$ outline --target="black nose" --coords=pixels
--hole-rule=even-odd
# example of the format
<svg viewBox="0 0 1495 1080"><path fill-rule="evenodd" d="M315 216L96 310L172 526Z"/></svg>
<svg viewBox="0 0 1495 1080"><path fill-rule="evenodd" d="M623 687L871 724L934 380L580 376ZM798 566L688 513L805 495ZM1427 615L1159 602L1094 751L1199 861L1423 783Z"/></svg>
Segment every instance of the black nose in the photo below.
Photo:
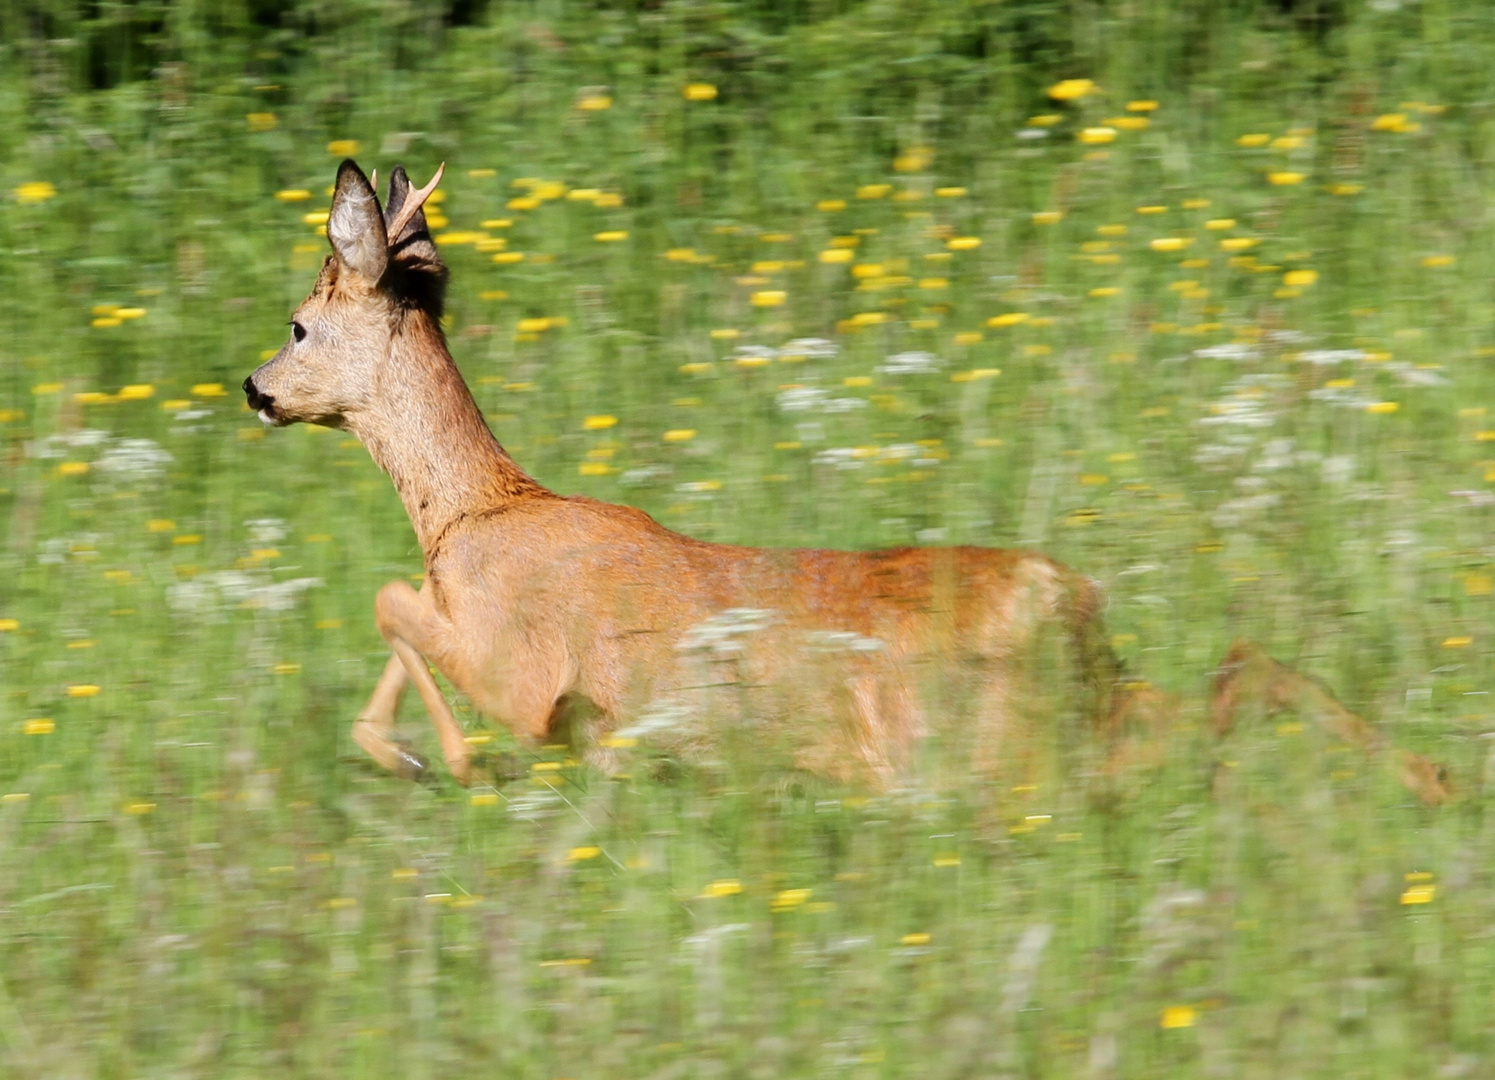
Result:
<svg viewBox="0 0 1495 1080"><path fill-rule="evenodd" d="M273 396L261 393L254 385L252 375L244 380L242 387L246 395L249 407L256 412L268 409L273 405Z"/></svg>

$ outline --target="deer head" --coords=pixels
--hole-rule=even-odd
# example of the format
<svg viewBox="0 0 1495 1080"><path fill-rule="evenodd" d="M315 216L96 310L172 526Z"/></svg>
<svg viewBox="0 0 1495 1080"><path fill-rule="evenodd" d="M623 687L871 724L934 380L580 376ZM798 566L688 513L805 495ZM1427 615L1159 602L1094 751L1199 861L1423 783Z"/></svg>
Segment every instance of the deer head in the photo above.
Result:
<svg viewBox="0 0 1495 1080"><path fill-rule="evenodd" d="M403 168L396 167L390 178L387 204L382 211L373 185L353 161L345 159L339 170L326 231L334 251L324 262L312 292L293 314L290 340L242 384L249 404L266 423L278 426L301 421L343 428L380 402L380 386L390 382L392 344L414 318L424 331L437 335L446 271L428 231L422 207L443 176L444 164L423 189L413 190Z"/></svg>

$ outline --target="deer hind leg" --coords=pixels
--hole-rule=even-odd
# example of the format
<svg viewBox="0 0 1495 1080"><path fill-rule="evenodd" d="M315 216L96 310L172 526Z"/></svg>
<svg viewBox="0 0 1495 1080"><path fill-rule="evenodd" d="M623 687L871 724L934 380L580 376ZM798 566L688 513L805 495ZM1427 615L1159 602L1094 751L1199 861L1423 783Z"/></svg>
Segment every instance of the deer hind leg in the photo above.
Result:
<svg viewBox="0 0 1495 1080"><path fill-rule="evenodd" d="M1224 736L1234 727L1241 712L1248 709L1274 713L1291 708L1332 735L1373 755L1384 747L1384 739L1360 717L1346 708L1323 684L1275 660L1258 645L1247 641L1236 641L1218 666L1211 691L1210 712L1216 734ZM1441 769L1424 756L1404 750L1395 755L1391 763L1400 782L1428 805L1440 805L1448 800L1450 793Z"/></svg>
<svg viewBox="0 0 1495 1080"><path fill-rule="evenodd" d="M470 782L472 769L471 750L453 713L428 669L424 654L429 651L436 635L445 621L425 597L405 583L396 581L384 586L376 597L376 621L381 631L425 705L440 742L444 758L453 776L465 786Z"/></svg>
<svg viewBox="0 0 1495 1080"><path fill-rule="evenodd" d="M403 662L398 655L392 654L371 697L353 724L352 735L355 742L381 766L390 772L405 779L416 780L424 774L427 764L421 757L403 744L395 735L395 720L399 704L409 680Z"/></svg>

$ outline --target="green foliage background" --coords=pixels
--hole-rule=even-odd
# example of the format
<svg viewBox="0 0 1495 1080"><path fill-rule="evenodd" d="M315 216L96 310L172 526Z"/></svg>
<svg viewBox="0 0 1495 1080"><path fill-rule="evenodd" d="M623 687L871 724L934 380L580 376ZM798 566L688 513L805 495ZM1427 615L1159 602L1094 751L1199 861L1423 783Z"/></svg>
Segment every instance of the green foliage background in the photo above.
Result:
<svg viewBox="0 0 1495 1080"><path fill-rule="evenodd" d="M1495 9L1459 1L597 3L19 0L0 9L0 833L0 1063L11 1076L421 1076L484 1068L521 1076L1479 1076L1491 1059L1491 830L1483 815L1489 741L1492 461L1489 202ZM563 747L524 747L464 714L505 765L483 788L405 785L365 767L345 734L386 656L369 614L377 586L421 569L400 504L357 443L311 428L264 432L231 391L280 339L324 249L312 223L348 139L364 167L406 165L419 182L445 159L449 230L504 239L523 263L450 239L452 348L505 446L548 486L636 504L691 535L738 542L872 547L918 541L1040 545L1107 584L1116 643L1135 674L1185 698L1178 722L1120 777L1102 779L1052 745L1026 756L1070 766L953 786L846 792L748 760L683 774L641 754L621 777L589 776ZM1457 798L1430 811L1397 784L1392 753L1370 760L1286 714L1215 739L1196 699L1234 636L1251 636L1325 681L1388 736L1447 765ZM622 196L614 207L563 197L515 210L536 179ZM1076 134L1128 114L1151 123L1087 145ZM853 235L863 279L819 254ZM1099 84L1071 103L1046 96L1066 77ZM929 353L930 375L884 370L905 353ZM822 394L810 412L783 408L793 387ZM834 342L834 355L802 356L806 336ZM410 737L435 750L414 705Z"/></svg>

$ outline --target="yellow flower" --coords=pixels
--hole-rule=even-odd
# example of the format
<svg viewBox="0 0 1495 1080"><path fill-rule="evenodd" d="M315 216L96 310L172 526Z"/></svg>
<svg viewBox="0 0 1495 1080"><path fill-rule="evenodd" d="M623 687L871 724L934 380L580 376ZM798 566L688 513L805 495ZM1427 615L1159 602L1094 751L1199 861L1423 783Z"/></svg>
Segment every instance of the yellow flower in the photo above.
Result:
<svg viewBox="0 0 1495 1080"><path fill-rule="evenodd" d="M1182 200L1181 205L1184 210L1198 210L1208 208L1211 204L1209 199L1195 197Z"/></svg>
<svg viewBox="0 0 1495 1080"><path fill-rule="evenodd" d="M627 231L621 230L610 230L599 232L594 235L594 240L601 242L617 242L626 240L629 235Z"/></svg>
<svg viewBox="0 0 1495 1080"><path fill-rule="evenodd" d="M208 398L226 396L227 392L221 383L206 383L194 384L190 392L193 397Z"/></svg>
<svg viewBox="0 0 1495 1080"><path fill-rule="evenodd" d="M967 331L954 334L953 340L956 345L961 346L971 346L979 343L984 339L984 335L978 331Z"/></svg>
<svg viewBox="0 0 1495 1080"><path fill-rule="evenodd" d="M773 911L787 911L799 906L809 899L812 894L812 890L807 888L780 890L771 901L770 906Z"/></svg>
<svg viewBox="0 0 1495 1080"><path fill-rule="evenodd" d="M1127 111L1134 112L1150 112L1157 109L1159 103L1155 100L1134 100L1127 103L1126 107Z"/></svg>
<svg viewBox="0 0 1495 1080"><path fill-rule="evenodd" d="M1002 328L1019 324L1029 321L1030 315L1025 312L1008 312L987 319L987 326L993 328Z"/></svg>
<svg viewBox="0 0 1495 1080"><path fill-rule="evenodd" d="M263 112L259 113L251 113L245 116L250 132L266 132L272 130L277 126L278 120L275 114L270 112Z"/></svg>
<svg viewBox="0 0 1495 1080"><path fill-rule="evenodd" d="M1166 213L1169 206L1156 204L1151 204L1137 207L1135 212L1142 215L1156 215Z"/></svg>
<svg viewBox="0 0 1495 1080"><path fill-rule="evenodd" d="M921 946L928 945L931 940L931 934L924 932L914 932L903 935L900 939L901 944L907 946Z"/></svg>
<svg viewBox="0 0 1495 1080"><path fill-rule="evenodd" d="M1091 79L1066 79L1049 88L1048 96L1055 100L1065 101L1078 100L1098 89Z"/></svg>
<svg viewBox="0 0 1495 1080"><path fill-rule="evenodd" d="M20 629L20 624L18 620L13 618L0 618L0 632L14 632Z"/></svg>
<svg viewBox="0 0 1495 1080"><path fill-rule="evenodd" d="M895 171L902 172L918 172L924 170L932 162L933 152L930 148L921 146L911 148L894 159L893 163Z"/></svg>
<svg viewBox="0 0 1495 1080"><path fill-rule="evenodd" d="M145 400L151 398L155 392L154 386L150 384L130 384L121 388L118 394L119 400Z"/></svg>
<svg viewBox="0 0 1495 1080"><path fill-rule="evenodd" d="M506 265L519 263L525 260L525 253L513 251L502 251L492 256L491 260L493 263Z"/></svg>
<svg viewBox="0 0 1495 1080"><path fill-rule="evenodd" d="M1237 145L1246 148L1259 148L1265 146L1269 143L1271 138L1268 134L1258 133L1241 135L1236 141Z"/></svg>
<svg viewBox="0 0 1495 1080"><path fill-rule="evenodd" d="M79 698L95 696L100 693L101 687L94 684L71 684L66 689L66 693L68 697Z"/></svg>
<svg viewBox="0 0 1495 1080"><path fill-rule="evenodd" d="M859 186L855 194L858 199L879 199L884 197L891 191L892 185L884 183L877 183Z"/></svg>
<svg viewBox="0 0 1495 1080"><path fill-rule="evenodd" d="M1163 252L1171 252L1181 250L1193 243L1192 238L1182 237L1160 237L1149 242L1152 250Z"/></svg>
<svg viewBox="0 0 1495 1080"><path fill-rule="evenodd" d="M156 807L155 803L147 801L137 801L126 804L123 808L123 812L130 815L139 816L147 815L153 812Z"/></svg>
<svg viewBox="0 0 1495 1080"><path fill-rule="evenodd" d="M583 429L588 430L601 430L610 428L618 424L618 417L603 414L601 415L591 415L586 417L583 422Z"/></svg>
<svg viewBox="0 0 1495 1080"><path fill-rule="evenodd" d="M56 196L57 192L55 187L52 183L44 181L33 181L21 185L14 189L14 194L18 202L29 204L34 204L44 202Z"/></svg>
<svg viewBox="0 0 1495 1080"><path fill-rule="evenodd" d="M1211 219L1205 222L1205 228L1211 230L1218 231L1232 229L1237 225L1236 219L1230 218L1219 218L1217 219Z"/></svg>
<svg viewBox="0 0 1495 1080"><path fill-rule="evenodd" d="M753 293L750 300L754 307L772 307L781 306L786 301L786 293L781 290L761 290Z"/></svg>
<svg viewBox="0 0 1495 1080"><path fill-rule="evenodd" d="M1100 287L1089 290L1090 297L1103 298L1112 297L1119 294L1120 289L1116 287Z"/></svg>
<svg viewBox="0 0 1495 1080"><path fill-rule="evenodd" d="M968 251L977 249L982 245L981 237L969 236L951 237L946 243L947 249L953 251Z"/></svg>
<svg viewBox="0 0 1495 1080"><path fill-rule="evenodd" d="M610 108L613 102L610 96L603 94L588 94L579 98L577 102L577 108L583 111L604 111Z"/></svg>
<svg viewBox="0 0 1495 1080"><path fill-rule="evenodd" d="M1293 135L1286 135L1274 139L1270 144L1272 149L1285 152L1297 149L1303 145L1303 138Z"/></svg>
<svg viewBox="0 0 1495 1080"><path fill-rule="evenodd" d="M479 179L491 178L496 176L496 169L484 167L482 168L472 168L467 170L467 174L470 178Z"/></svg>
<svg viewBox="0 0 1495 1080"><path fill-rule="evenodd" d="M333 156L350 157L358 152L360 145L357 140L347 139L329 141L327 145L327 152Z"/></svg>
<svg viewBox="0 0 1495 1080"><path fill-rule="evenodd" d="M662 437L665 442L685 442L694 439L697 434L696 429L672 429L665 432Z"/></svg>
<svg viewBox="0 0 1495 1080"><path fill-rule="evenodd" d="M176 529L176 523L169 519L152 519L146 522L147 531L153 533L174 532Z"/></svg>
<svg viewBox="0 0 1495 1080"><path fill-rule="evenodd" d="M1060 122L1064 118L1058 114L1043 114L1029 118L1027 125L1037 127L1047 127L1052 126Z"/></svg>
<svg viewBox="0 0 1495 1080"><path fill-rule="evenodd" d="M1318 279L1318 272L1310 269L1291 270L1284 274L1283 284L1290 287L1304 287L1314 285Z"/></svg>
<svg viewBox="0 0 1495 1080"><path fill-rule="evenodd" d="M816 209L822 212L839 212L846 209L846 201L842 199L825 199L817 202Z"/></svg>
<svg viewBox="0 0 1495 1080"><path fill-rule="evenodd" d="M59 465L57 470L59 475L66 476L77 476L86 474L90 468L89 463L85 462L64 462Z"/></svg>
<svg viewBox="0 0 1495 1080"><path fill-rule="evenodd" d="M1404 113L1392 113L1381 115L1371 122L1370 129L1376 131L1395 132L1399 133L1407 131L1409 127L1408 118ZM1412 130L1416 130L1416 125L1411 125Z"/></svg>
<svg viewBox="0 0 1495 1080"><path fill-rule="evenodd" d="M1413 905L1432 903L1436 893L1436 886L1432 884L1421 884L1408 887L1400 896L1400 904L1405 905Z"/></svg>
<svg viewBox="0 0 1495 1080"><path fill-rule="evenodd" d="M1160 1016L1159 1027L1166 1029L1176 1029L1192 1027L1196 1023L1197 1015L1196 1010L1190 1005L1173 1005L1165 1008Z"/></svg>
<svg viewBox="0 0 1495 1080"><path fill-rule="evenodd" d="M710 337L714 340L736 340L740 335L740 330L733 328L719 328L710 331Z"/></svg>
<svg viewBox="0 0 1495 1080"><path fill-rule="evenodd" d="M717 898L741 894L742 890L740 882L734 879L724 879L711 882L705 888L701 894L703 898Z"/></svg>
<svg viewBox="0 0 1495 1080"><path fill-rule="evenodd" d="M1247 250L1259 243L1256 238L1230 237L1221 240L1219 245L1222 250L1229 252L1239 252Z"/></svg>
<svg viewBox="0 0 1495 1080"><path fill-rule="evenodd" d="M311 196L311 192L306 189L283 189L275 193L275 199L285 202L298 202L308 200Z"/></svg>
<svg viewBox="0 0 1495 1080"><path fill-rule="evenodd" d="M1329 193L1336 196L1351 196L1359 194L1364 190L1364 185L1350 182L1342 182L1331 185L1329 189Z"/></svg>
<svg viewBox="0 0 1495 1080"><path fill-rule="evenodd" d="M935 190L935 196L943 198L953 198L962 197L968 194L967 188L960 186L949 186L945 187L940 187Z"/></svg>
<svg viewBox="0 0 1495 1080"><path fill-rule="evenodd" d="M303 214L303 223L314 226L319 225L325 226L328 220L330 215L328 211L316 211Z"/></svg>
<svg viewBox="0 0 1495 1080"><path fill-rule="evenodd" d="M714 100L718 95L718 90L715 85L707 83L689 83L682 88L682 93L686 100L700 102Z"/></svg>
<svg viewBox="0 0 1495 1080"><path fill-rule="evenodd" d="M1127 226L1120 224L1105 224L1097 227L1097 233L1102 236L1114 238L1125 236L1128 231Z"/></svg>
<svg viewBox="0 0 1495 1080"><path fill-rule="evenodd" d="M818 258L820 263L827 264L842 264L852 262L855 252L847 248L832 248L820 251Z"/></svg>
<svg viewBox="0 0 1495 1080"><path fill-rule="evenodd" d="M1150 125L1150 119L1144 116L1119 116L1105 121L1106 125L1129 131L1139 131L1147 129Z"/></svg>
<svg viewBox="0 0 1495 1080"><path fill-rule="evenodd" d="M1370 403L1366 407L1366 412L1374 414L1388 414L1393 413L1399 410L1399 403L1390 401Z"/></svg>
<svg viewBox="0 0 1495 1080"><path fill-rule="evenodd" d="M1105 126L1095 126L1081 129L1077 134L1076 138L1082 143L1095 145L1109 143L1115 140L1117 133L1115 127Z"/></svg>
<svg viewBox="0 0 1495 1080"><path fill-rule="evenodd" d="M1422 266L1428 268L1443 268L1451 266L1455 263L1455 258L1451 255L1441 254L1443 255L1432 255L1424 257L1421 261Z"/></svg>
<svg viewBox="0 0 1495 1080"><path fill-rule="evenodd" d="M1289 186L1299 184L1305 177L1304 173L1291 171L1270 172L1267 177L1269 183L1275 186Z"/></svg>
<svg viewBox="0 0 1495 1080"><path fill-rule="evenodd" d="M579 846L571 849L568 853L568 861L582 861L589 860L598 856L602 853L600 847L596 846Z"/></svg>
<svg viewBox="0 0 1495 1080"><path fill-rule="evenodd" d="M23 732L27 735L45 735L53 733L55 729L55 722L49 718L35 718L24 721Z"/></svg>

